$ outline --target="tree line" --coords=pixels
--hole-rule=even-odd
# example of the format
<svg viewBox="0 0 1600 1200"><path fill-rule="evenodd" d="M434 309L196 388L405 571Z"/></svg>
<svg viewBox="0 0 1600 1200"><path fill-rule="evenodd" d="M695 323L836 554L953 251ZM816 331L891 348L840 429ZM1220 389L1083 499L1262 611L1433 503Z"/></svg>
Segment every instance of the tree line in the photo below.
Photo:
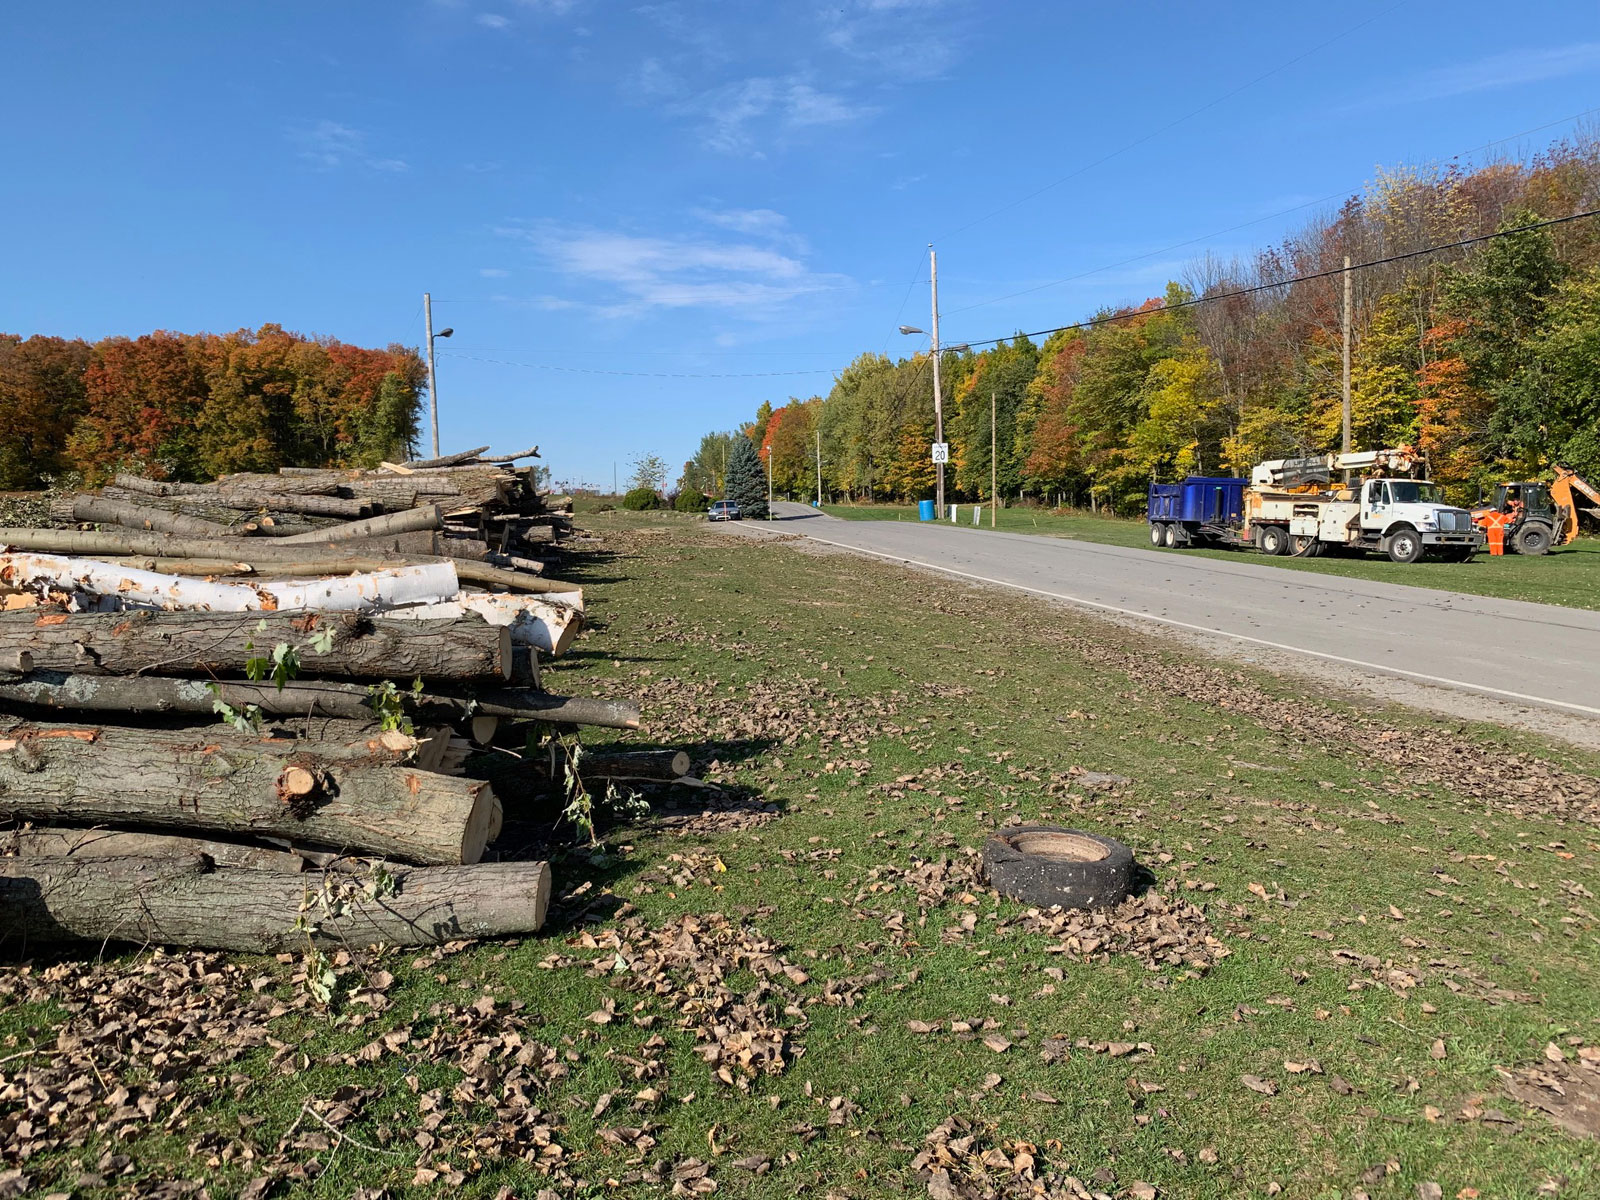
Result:
<svg viewBox="0 0 1600 1200"><path fill-rule="evenodd" d="M1600 139L1580 135L1523 162L1389 171L1330 215L1244 260L1203 259L1142 305L1099 311L1080 328L1053 333L1039 343L1021 334L979 351L945 355L941 368L954 497L988 499L992 461L1001 495L1136 512L1150 483L1195 474L1245 475L1259 460L1338 450L1342 438L1343 262L1382 264L1352 272L1352 442L1355 449L1414 444L1427 454L1432 474L1459 500L1505 478L1535 477L1556 461L1600 477L1600 218L1580 219L1413 257L1412 253L1600 208ZM735 433L707 434L678 484L711 495L723 487L729 440L742 434L757 446L779 493L814 495L819 444L825 494L857 500L913 500L933 495L933 397L928 355L894 359L869 352L842 369L827 395L761 403L754 420Z"/></svg>
<svg viewBox="0 0 1600 1200"><path fill-rule="evenodd" d="M426 372L417 350L393 344L381 351L295 334L273 324L227 334L155 332L135 338L109 337L91 344L81 339L0 334L0 489L31 489L72 471L94 484L123 469L171 480L197 481L236 471L274 471L280 466L369 466L406 457L416 438Z"/></svg>

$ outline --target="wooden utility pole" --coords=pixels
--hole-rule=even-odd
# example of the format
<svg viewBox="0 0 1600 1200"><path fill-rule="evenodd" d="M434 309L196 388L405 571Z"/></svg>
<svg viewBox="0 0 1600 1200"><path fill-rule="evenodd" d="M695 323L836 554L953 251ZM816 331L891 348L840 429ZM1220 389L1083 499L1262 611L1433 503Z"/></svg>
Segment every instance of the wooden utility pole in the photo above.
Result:
<svg viewBox="0 0 1600 1200"><path fill-rule="evenodd" d="M1342 403L1342 451L1347 454L1352 450L1351 334L1352 282L1350 257L1346 255L1343 261Z"/></svg>
<svg viewBox="0 0 1600 1200"><path fill-rule="evenodd" d="M820 423L815 431L816 437L816 460L817 482L817 503L819 511L823 500L822 467L820 440Z"/></svg>
<svg viewBox="0 0 1600 1200"><path fill-rule="evenodd" d="M937 263L935 250L930 243L930 273L932 312L931 336L933 363L933 379L936 432L936 442L942 444L944 440L942 421L942 400L940 367L939 314L937 290ZM942 461L937 464L936 505L940 520L945 516L945 465Z"/></svg>
<svg viewBox="0 0 1600 1200"><path fill-rule="evenodd" d="M997 528L997 453L996 430L996 393L992 388L991 393L991 528Z"/></svg>
<svg viewBox="0 0 1600 1200"><path fill-rule="evenodd" d="M425 331L427 342L427 364L431 433L432 455L437 458L440 454L434 343L430 293L424 292Z"/></svg>

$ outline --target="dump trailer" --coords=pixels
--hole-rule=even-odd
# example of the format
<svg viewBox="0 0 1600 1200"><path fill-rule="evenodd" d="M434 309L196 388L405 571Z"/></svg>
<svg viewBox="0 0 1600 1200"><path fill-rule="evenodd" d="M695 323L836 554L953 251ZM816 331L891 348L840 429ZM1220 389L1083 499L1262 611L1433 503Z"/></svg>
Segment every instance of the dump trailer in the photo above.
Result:
<svg viewBox="0 0 1600 1200"><path fill-rule="evenodd" d="M1152 545L1171 548L1211 545L1237 545L1243 521L1244 493L1248 482L1240 478L1189 476L1178 484L1150 484L1147 510Z"/></svg>
<svg viewBox="0 0 1600 1200"><path fill-rule="evenodd" d="M1446 504L1439 486L1428 480L1408 477L1421 460L1409 447L1275 460L1256 465L1249 481L1192 477L1177 485L1151 485L1148 508L1152 544L1173 547L1196 545L1251 546L1265 554L1313 557L1330 547L1382 553L1398 563L1413 563L1427 554L1449 561L1465 561L1485 544L1485 535L1467 510ZM1345 472L1367 472L1369 477L1348 483L1334 481Z"/></svg>

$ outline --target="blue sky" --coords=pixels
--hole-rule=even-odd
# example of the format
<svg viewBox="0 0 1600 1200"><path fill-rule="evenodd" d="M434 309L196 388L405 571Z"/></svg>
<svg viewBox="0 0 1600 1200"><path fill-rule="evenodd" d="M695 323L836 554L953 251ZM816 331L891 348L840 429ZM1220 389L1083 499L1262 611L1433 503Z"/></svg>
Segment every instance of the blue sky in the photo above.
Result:
<svg viewBox="0 0 1600 1200"><path fill-rule="evenodd" d="M381 3L100 3L12 6L6 17L9 116L0 132L0 215L9 233L0 263L0 331L87 336L230 329L269 322L362 344L422 343L421 292L434 293L436 327L455 327L438 360L446 447L540 445L557 478L609 484L613 465L652 451L680 464L705 431L745 421L760 402L826 391L834 372L863 350L908 354L920 345L893 328L927 323L926 243L938 242L945 340L981 339L1078 320L1102 304L1143 300L1204 251L1227 256L1273 240L1389 166L1449 158L1544 125L1498 151L1534 150L1573 128L1570 118L1600 104L1600 7L1587 3L1374 2L1343 5L1009 3L999 0L832 0L828 3L608 3L603 0L387 0Z"/></svg>

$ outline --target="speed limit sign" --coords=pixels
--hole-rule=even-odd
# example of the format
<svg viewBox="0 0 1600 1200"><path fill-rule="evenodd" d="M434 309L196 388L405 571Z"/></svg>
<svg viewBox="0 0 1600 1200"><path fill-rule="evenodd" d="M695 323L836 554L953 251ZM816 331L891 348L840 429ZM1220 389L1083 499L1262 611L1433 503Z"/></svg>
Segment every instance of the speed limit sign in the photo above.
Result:
<svg viewBox="0 0 1600 1200"><path fill-rule="evenodd" d="M931 443L931 461L937 464L949 462L949 444L941 442Z"/></svg>

